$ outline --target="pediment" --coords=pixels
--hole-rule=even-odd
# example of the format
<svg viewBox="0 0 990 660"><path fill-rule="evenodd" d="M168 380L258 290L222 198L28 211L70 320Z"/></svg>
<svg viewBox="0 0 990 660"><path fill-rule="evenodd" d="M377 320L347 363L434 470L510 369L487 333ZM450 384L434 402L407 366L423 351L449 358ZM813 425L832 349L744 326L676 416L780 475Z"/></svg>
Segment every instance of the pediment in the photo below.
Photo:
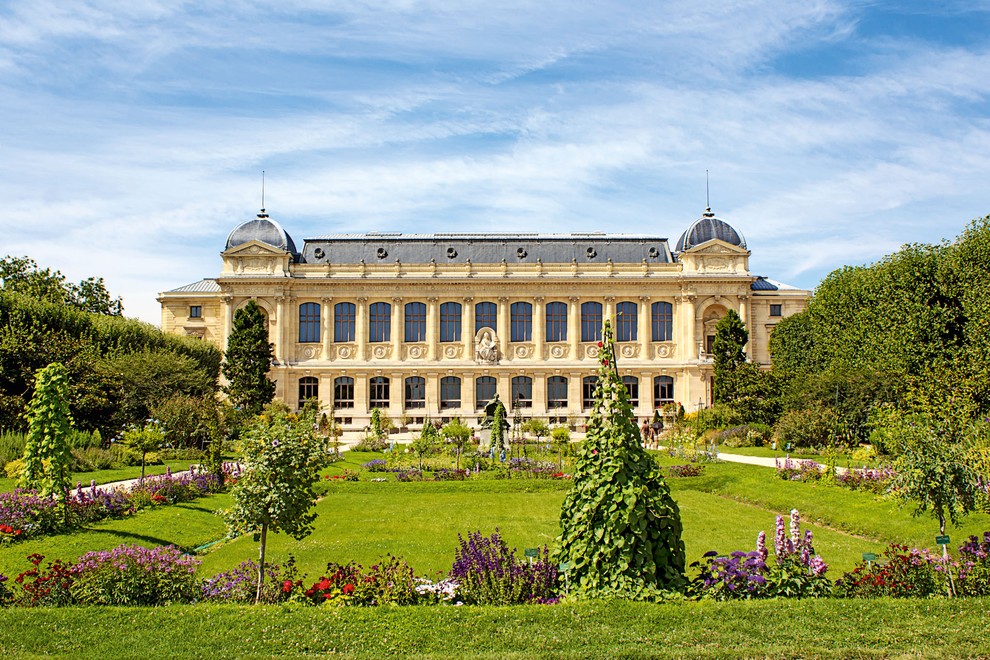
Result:
<svg viewBox="0 0 990 660"><path fill-rule="evenodd" d="M719 239L713 239L706 242L686 250L683 254L707 255L711 254L718 255L749 255L749 250L726 242Z"/></svg>
<svg viewBox="0 0 990 660"><path fill-rule="evenodd" d="M257 240L253 240L229 249L221 254L225 257L241 257L250 256L254 257L261 256L281 257L287 254L287 252L278 248Z"/></svg>

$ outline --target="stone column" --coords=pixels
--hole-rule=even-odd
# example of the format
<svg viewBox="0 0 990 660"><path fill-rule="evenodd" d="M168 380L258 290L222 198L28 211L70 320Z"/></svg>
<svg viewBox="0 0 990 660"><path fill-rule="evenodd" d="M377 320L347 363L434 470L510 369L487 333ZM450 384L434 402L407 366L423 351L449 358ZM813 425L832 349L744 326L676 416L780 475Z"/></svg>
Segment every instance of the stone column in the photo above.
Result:
<svg viewBox="0 0 990 660"><path fill-rule="evenodd" d="M640 380L639 384L640 390L640 402L637 414L642 417L652 417L654 409L653 404L653 374L645 373L640 375Z"/></svg>
<svg viewBox="0 0 990 660"><path fill-rule="evenodd" d="M698 345L696 337L696 324L695 295L682 295L680 299L680 326L682 330L683 346L678 346L682 359L696 361L698 356Z"/></svg>
<svg viewBox="0 0 990 660"><path fill-rule="evenodd" d="M474 337L475 315L475 309L473 301L473 297L464 297L462 304L462 328L463 360L474 360ZM463 391L462 393L462 404L463 402Z"/></svg>
<svg viewBox="0 0 990 660"><path fill-rule="evenodd" d="M743 347L744 355L751 357L750 346L753 342L752 330L750 324L749 313L748 296L744 294L738 297L739 303L739 316L744 326L750 334L748 343Z"/></svg>
<svg viewBox="0 0 990 660"><path fill-rule="evenodd" d="M615 330L614 305L615 296L607 296L603 299L605 300L603 315L603 322L608 319L614 334Z"/></svg>
<svg viewBox="0 0 990 660"><path fill-rule="evenodd" d="M496 377L496 391L498 394L501 401L508 411L511 407L511 381L513 374L506 372L491 374Z"/></svg>
<svg viewBox="0 0 990 660"><path fill-rule="evenodd" d="M425 375L425 388L426 406L425 411L432 419L436 419L440 416L439 401L440 397L439 376L437 373L429 373Z"/></svg>
<svg viewBox="0 0 990 660"><path fill-rule="evenodd" d="M275 297L276 305L276 321L275 354L276 358L280 364L288 361L284 335L287 329L288 321L286 312L287 306L287 298L284 295Z"/></svg>
<svg viewBox="0 0 990 660"><path fill-rule="evenodd" d="M229 336L233 328L233 319L234 311L233 296L224 294L221 298L221 308L223 316L223 323L221 339L221 350L225 351L226 349Z"/></svg>
<svg viewBox="0 0 990 660"><path fill-rule="evenodd" d="M583 376L579 371L566 374L568 381L568 404L566 408L568 416L581 416L583 395L582 390L582 380Z"/></svg>
<svg viewBox="0 0 990 660"><path fill-rule="evenodd" d="M468 426L476 426L475 421L476 414L475 387L475 375L469 373L461 375L461 409L464 423Z"/></svg>
<svg viewBox="0 0 990 660"><path fill-rule="evenodd" d="M331 347L333 336L333 297L323 297L321 300L321 342L322 348L321 359L326 360L330 360Z"/></svg>
<svg viewBox="0 0 990 660"><path fill-rule="evenodd" d="M434 360L438 359L437 347L439 318L438 317L438 297L429 297L427 304L426 335L427 349L427 360Z"/></svg>
<svg viewBox="0 0 990 660"><path fill-rule="evenodd" d="M640 300L638 314L638 327L637 331L640 348L640 359L645 361L652 359L651 350L652 345L651 326L651 317L650 296L640 296Z"/></svg>
<svg viewBox="0 0 990 660"><path fill-rule="evenodd" d="M365 362L368 358L367 351L369 336L368 301L368 297L358 297L356 300L355 337L357 348L357 359ZM365 400L365 406L367 406L367 400Z"/></svg>
<svg viewBox="0 0 990 660"><path fill-rule="evenodd" d="M533 358L540 360L545 359L545 316L544 297L538 296L533 299L533 312L532 321L533 325L532 332L532 338L534 346L534 351ZM534 400L535 398L535 381L534 383Z"/></svg>
<svg viewBox="0 0 990 660"><path fill-rule="evenodd" d="M498 297L497 333L499 344L499 350L500 358L504 360L512 358L509 348L510 330L510 320L509 299L506 297ZM503 402L508 401L506 398L502 397Z"/></svg>
<svg viewBox="0 0 990 660"><path fill-rule="evenodd" d="M388 376L390 379L389 402L388 412L396 427L401 426L400 419L403 414L404 398L404 387L403 374L399 373L392 373Z"/></svg>
<svg viewBox="0 0 990 660"><path fill-rule="evenodd" d="M548 414L547 405L547 394L546 381L548 374L542 372L538 374L532 374L533 390L533 406L532 411L534 417L544 417Z"/></svg>
<svg viewBox="0 0 990 660"><path fill-rule="evenodd" d="M391 322L391 336L392 354L391 359L398 362L401 358L401 350L404 332L404 309L401 297L392 297Z"/></svg>
<svg viewBox="0 0 990 660"><path fill-rule="evenodd" d="M569 357L572 361L580 358L580 310L579 297L569 296L568 319Z"/></svg>
<svg viewBox="0 0 990 660"><path fill-rule="evenodd" d="M365 373L353 374L354 382L354 406L353 410L356 417L362 417L367 418L369 415L369 375Z"/></svg>

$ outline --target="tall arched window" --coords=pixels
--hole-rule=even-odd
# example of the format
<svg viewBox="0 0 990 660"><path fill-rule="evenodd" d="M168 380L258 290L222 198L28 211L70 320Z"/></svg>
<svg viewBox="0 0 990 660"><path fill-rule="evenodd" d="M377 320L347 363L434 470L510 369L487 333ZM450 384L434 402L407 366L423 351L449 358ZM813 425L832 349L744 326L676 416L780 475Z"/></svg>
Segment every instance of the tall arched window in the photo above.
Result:
<svg viewBox="0 0 990 660"><path fill-rule="evenodd" d="M486 327L491 329L497 332L497 304L493 302L481 302L476 304L475 309L475 333Z"/></svg>
<svg viewBox="0 0 990 660"><path fill-rule="evenodd" d="M346 376L342 376L334 379L334 408L354 408L354 378Z"/></svg>
<svg viewBox="0 0 990 660"><path fill-rule="evenodd" d="M657 302L652 304L652 341L656 342L665 341L671 341L673 337L673 321L672 304L668 302Z"/></svg>
<svg viewBox="0 0 990 660"><path fill-rule="evenodd" d="M515 408L532 408L532 378L525 376L517 376L512 378L511 384L512 394L512 406Z"/></svg>
<svg viewBox="0 0 990 660"><path fill-rule="evenodd" d="M565 303L561 302L551 302L546 304L546 341L550 342L563 341L567 341L567 307Z"/></svg>
<svg viewBox="0 0 990 660"><path fill-rule="evenodd" d="M404 322L405 326L404 337L404 342L416 342L425 341L426 337L426 305L421 302L412 302L405 305L404 312Z"/></svg>
<svg viewBox="0 0 990 660"><path fill-rule="evenodd" d="M527 342L532 341L532 305L527 302L515 302L510 307L510 337L512 342Z"/></svg>
<svg viewBox="0 0 990 660"><path fill-rule="evenodd" d="M674 399L674 381L672 377L668 376L656 376L654 379L654 408L659 408L668 403L673 403Z"/></svg>
<svg viewBox="0 0 990 660"><path fill-rule="evenodd" d="M300 409L308 400L319 401L319 380L315 377L307 376L300 378L298 389L299 398L298 399Z"/></svg>
<svg viewBox="0 0 990 660"><path fill-rule="evenodd" d="M351 342L355 341L355 304L347 302L337 303L334 307L334 342Z"/></svg>
<svg viewBox="0 0 990 660"><path fill-rule="evenodd" d="M626 387L629 397L631 406L636 407L639 403L639 381L638 377L630 375L622 376L622 382Z"/></svg>
<svg viewBox="0 0 990 660"><path fill-rule="evenodd" d="M476 386L476 409L482 409L494 397L497 390L497 381L495 377L489 376L483 376L476 378L475 382Z"/></svg>
<svg viewBox="0 0 990 660"><path fill-rule="evenodd" d="M377 376L371 378L369 382L369 408L386 408L389 406L390 382L387 377Z"/></svg>
<svg viewBox="0 0 990 660"><path fill-rule="evenodd" d="M582 408L586 410L594 407L595 397L598 384L598 377L593 375L594 376L585 376L582 380Z"/></svg>
<svg viewBox="0 0 990 660"><path fill-rule="evenodd" d="M370 343L390 342L391 304L386 302L375 302L370 305L369 310L369 335L368 339Z"/></svg>
<svg viewBox="0 0 990 660"><path fill-rule="evenodd" d="M617 304L616 309L616 341L622 342L633 341L637 341L638 317L638 304L630 301L625 301Z"/></svg>
<svg viewBox="0 0 990 660"><path fill-rule="evenodd" d="M581 305L581 342L595 342L601 340L602 320L602 307L601 303L595 302L586 302Z"/></svg>
<svg viewBox="0 0 990 660"><path fill-rule="evenodd" d="M461 378L454 376L447 376L440 379L440 409L444 409L459 408L461 404Z"/></svg>
<svg viewBox="0 0 990 660"><path fill-rule="evenodd" d="M461 340L461 311L462 307L460 303L452 302L447 302L440 305L440 342L457 342Z"/></svg>
<svg viewBox="0 0 990 660"><path fill-rule="evenodd" d="M562 376L552 376L547 379L547 409L552 410L562 408L566 408L568 404L568 385L567 378Z"/></svg>
<svg viewBox="0 0 990 660"><path fill-rule="evenodd" d="M413 408L425 408L425 378L417 376L412 376L405 379L404 405L406 409Z"/></svg>
<svg viewBox="0 0 990 660"><path fill-rule="evenodd" d="M320 318L321 306L317 303L310 302L304 303L299 307L299 343L312 343L320 341Z"/></svg>

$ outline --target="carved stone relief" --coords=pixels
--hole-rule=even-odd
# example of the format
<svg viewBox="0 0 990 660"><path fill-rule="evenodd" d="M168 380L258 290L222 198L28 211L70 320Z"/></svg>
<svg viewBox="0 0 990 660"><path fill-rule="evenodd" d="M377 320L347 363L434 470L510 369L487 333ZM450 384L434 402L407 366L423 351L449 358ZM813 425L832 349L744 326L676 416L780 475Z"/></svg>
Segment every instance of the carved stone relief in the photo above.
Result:
<svg viewBox="0 0 990 660"><path fill-rule="evenodd" d="M495 332L491 328L485 327L479 330L475 338L475 360L481 362L489 364L497 364L499 360L499 353L498 338Z"/></svg>
<svg viewBox="0 0 990 660"><path fill-rule="evenodd" d="M406 356L410 359L422 359L426 356L427 352L427 347L424 343L424 345L411 345L406 347Z"/></svg>
<svg viewBox="0 0 990 660"><path fill-rule="evenodd" d="M627 358L632 358L638 356L639 350L639 346L637 345L628 344L621 347L620 352L621 356Z"/></svg>
<svg viewBox="0 0 990 660"><path fill-rule="evenodd" d="M443 356L447 359L455 359L461 357L463 346L459 344L453 345L448 345L443 348Z"/></svg>
<svg viewBox="0 0 990 660"><path fill-rule="evenodd" d="M531 344L527 344L516 345L513 351L516 358L525 359L531 356L533 348Z"/></svg>
<svg viewBox="0 0 990 660"><path fill-rule="evenodd" d="M567 347L562 345L556 344L548 347L548 353L549 357L553 358L558 359L565 357L567 353Z"/></svg>
<svg viewBox="0 0 990 660"><path fill-rule="evenodd" d="M588 358L596 359L600 352L600 348L596 344L592 344L585 347L585 353Z"/></svg>
<svg viewBox="0 0 990 660"><path fill-rule="evenodd" d="M392 348L391 344L377 344L372 347L371 352L373 359L386 359L390 357Z"/></svg>
<svg viewBox="0 0 990 660"><path fill-rule="evenodd" d="M674 355L675 349L675 345L668 343L657 345L656 350L656 356L659 358L668 358Z"/></svg>

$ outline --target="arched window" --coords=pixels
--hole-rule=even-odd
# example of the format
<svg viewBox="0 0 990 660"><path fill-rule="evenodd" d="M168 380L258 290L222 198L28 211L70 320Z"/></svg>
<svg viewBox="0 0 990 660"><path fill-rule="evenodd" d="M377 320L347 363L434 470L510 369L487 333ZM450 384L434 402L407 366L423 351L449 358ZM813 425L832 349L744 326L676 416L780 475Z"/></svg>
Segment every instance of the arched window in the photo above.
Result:
<svg viewBox="0 0 990 660"><path fill-rule="evenodd" d="M532 408L532 378L525 376L517 376L512 378L511 384L512 394L512 404L513 408Z"/></svg>
<svg viewBox="0 0 990 660"><path fill-rule="evenodd" d="M406 409L413 408L425 408L425 381L424 377L414 376L405 378L404 404Z"/></svg>
<svg viewBox="0 0 990 660"><path fill-rule="evenodd" d="M561 302L551 302L546 304L546 341L550 342L563 341L567 341L567 307L565 303Z"/></svg>
<svg viewBox="0 0 990 660"><path fill-rule="evenodd" d="M299 407L302 408L305 403L310 400L319 401L319 380L315 377L307 376L300 378L298 391L299 395Z"/></svg>
<svg viewBox="0 0 990 660"><path fill-rule="evenodd" d="M515 302L510 307L510 337L512 342L527 342L532 341L532 305L527 302Z"/></svg>
<svg viewBox="0 0 990 660"><path fill-rule="evenodd" d="M547 379L547 409L550 410L562 408L566 408L568 403L568 383L566 378L562 376L552 376Z"/></svg>
<svg viewBox="0 0 990 660"><path fill-rule="evenodd" d="M391 308L391 304L386 302L375 302L370 305L369 310L369 343L380 343L390 341Z"/></svg>
<svg viewBox="0 0 990 660"><path fill-rule="evenodd" d="M622 377L622 382L626 387L629 397L631 406L636 407L639 403L639 379L635 376L628 375Z"/></svg>
<svg viewBox="0 0 990 660"><path fill-rule="evenodd" d="M491 329L497 332L497 305L493 302L481 302L476 304L475 309L475 333L486 327Z"/></svg>
<svg viewBox="0 0 990 660"><path fill-rule="evenodd" d="M440 379L440 409L444 409L459 408L461 404L461 378L453 376L447 376Z"/></svg>
<svg viewBox="0 0 990 660"><path fill-rule="evenodd" d="M457 342L461 340L461 311L462 307L460 303L452 302L447 302L440 305L440 342Z"/></svg>
<svg viewBox="0 0 990 660"><path fill-rule="evenodd" d="M622 342L637 341L638 315L638 304L630 301L617 303L616 310L616 341Z"/></svg>
<svg viewBox="0 0 990 660"><path fill-rule="evenodd" d="M369 408L387 408L389 404L390 386L390 382L387 377L377 376L371 378L369 382Z"/></svg>
<svg viewBox="0 0 990 660"><path fill-rule="evenodd" d="M310 302L304 303L299 307L299 343L312 343L320 341L320 318L321 306L317 303Z"/></svg>
<svg viewBox="0 0 990 660"><path fill-rule="evenodd" d="M601 340L602 320L602 307L601 303L595 302L586 302L581 305L581 342L595 342Z"/></svg>
<svg viewBox="0 0 990 660"><path fill-rule="evenodd" d="M337 303L334 307L334 342L351 342L355 341L355 304L347 302Z"/></svg>
<svg viewBox="0 0 990 660"><path fill-rule="evenodd" d="M487 376L477 377L475 382L476 386L476 409L481 409L485 407L490 400L494 397L497 390L497 381L495 377Z"/></svg>
<svg viewBox="0 0 990 660"><path fill-rule="evenodd" d="M425 341L426 337L426 305L421 302L412 302L405 305L404 312L404 323L405 327L404 342L416 342Z"/></svg>
<svg viewBox="0 0 990 660"><path fill-rule="evenodd" d="M652 341L656 342L665 341L671 341L673 337L673 321L672 304L668 302L657 302L652 304Z"/></svg>
<svg viewBox="0 0 990 660"><path fill-rule="evenodd" d="M590 409L594 407L596 391L598 384L598 376L587 376L582 378L582 405L583 409Z"/></svg>
<svg viewBox="0 0 990 660"><path fill-rule="evenodd" d="M673 403L674 399L674 381L672 377L668 376L656 376L654 379L653 391L654 389L654 408L659 408L668 403Z"/></svg>
<svg viewBox="0 0 990 660"><path fill-rule="evenodd" d="M352 377L342 376L334 379L334 404L335 408L354 408L354 380Z"/></svg>

